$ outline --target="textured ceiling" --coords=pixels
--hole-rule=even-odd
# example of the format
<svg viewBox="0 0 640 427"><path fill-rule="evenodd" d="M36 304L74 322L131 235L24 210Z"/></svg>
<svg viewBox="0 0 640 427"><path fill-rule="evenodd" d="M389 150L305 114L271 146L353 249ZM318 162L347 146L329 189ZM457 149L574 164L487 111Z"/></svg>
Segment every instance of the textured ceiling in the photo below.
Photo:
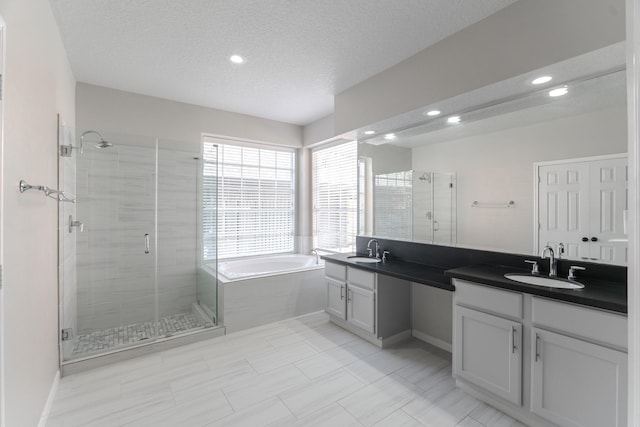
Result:
<svg viewBox="0 0 640 427"><path fill-rule="evenodd" d="M516 0L165 0L50 0L77 80L82 82L301 125L307 124L332 113L334 95L398 63L423 49L511 4ZM247 59L246 64L236 65L227 61L230 54L240 54Z"/></svg>

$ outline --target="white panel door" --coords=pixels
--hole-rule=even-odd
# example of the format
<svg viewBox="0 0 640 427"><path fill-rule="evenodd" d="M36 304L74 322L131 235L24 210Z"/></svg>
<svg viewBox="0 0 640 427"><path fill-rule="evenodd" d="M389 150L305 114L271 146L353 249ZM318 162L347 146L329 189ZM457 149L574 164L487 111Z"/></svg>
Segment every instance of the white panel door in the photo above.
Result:
<svg viewBox="0 0 640 427"><path fill-rule="evenodd" d="M555 249L560 242L565 245L565 257L576 259L588 258L590 254L588 238L590 225L589 220L589 190L590 168L588 162L543 166L539 168L539 179L538 204L540 225L539 232L539 250L548 245ZM587 239L586 243L583 239Z"/></svg>
<svg viewBox="0 0 640 427"><path fill-rule="evenodd" d="M375 332L375 292L349 284L347 288L347 321L360 328L368 332L373 333Z"/></svg>
<svg viewBox="0 0 640 427"><path fill-rule="evenodd" d="M343 320L346 319L346 304L345 300L346 290L346 283L327 277L325 277L326 285L326 300L325 311L329 314L336 316Z"/></svg>
<svg viewBox="0 0 640 427"><path fill-rule="evenodd" d="M590 233L588 237L590 241L590 260L605 262L609 264L626 265L627 261L627 243L619 240L625 238L623 214L628 205L628 171L626 158L595 161L591 163L590 196Z"/></svg>
<svg viewBox="0 0 640 427"><path fill-rule="evenodd" d="M619 427L626 426L627 367L627 357L625 353L540 329L532 328L532 392L531 411L562 427Z"/></svg>
<svg viewBox="0 0 640 427"><path fill-rule="evenodd" d="M455 306L455 329L453 370L455 375L487 390L492 393L516 404L521 405L522 385L522 325L516 322L463 307Z"/></svg>

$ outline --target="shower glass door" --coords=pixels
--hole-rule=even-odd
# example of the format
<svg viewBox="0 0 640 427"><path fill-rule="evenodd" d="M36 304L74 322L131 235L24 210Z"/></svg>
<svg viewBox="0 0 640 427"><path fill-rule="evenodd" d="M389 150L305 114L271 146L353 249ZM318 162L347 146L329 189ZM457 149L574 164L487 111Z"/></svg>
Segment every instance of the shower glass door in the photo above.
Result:
<svg viewBox="0 0 640 427"><path fill-rule="evenodd" d="M157 193L157 139L113 134L103 136L114 145L98 147L99 136L92 134L84 138L83 151L72 149L72 157L60 160L75 164L75 218L62 217L61 235L67 234L68 243L62 251L64 260L75 256L75 281L63 279L62 315L63 323L63 360L82 358L155 339L157 335ZM70 220L82 222L83 228L65 226ZM63 270L71 276L71 266Z"/></svg>
<svg viewBox="0 0 640 427"><path fill-rule="evenodd" d="M211 327L217 325L216 231L217 207L216 162L202 162L199 142L192 143L95 131L74 132L61 127L60 143L68 148L60 150L59 173L59 188L76 197L76 203L59 203L61 345L63 363L152 342L156 340Z"/></svg>

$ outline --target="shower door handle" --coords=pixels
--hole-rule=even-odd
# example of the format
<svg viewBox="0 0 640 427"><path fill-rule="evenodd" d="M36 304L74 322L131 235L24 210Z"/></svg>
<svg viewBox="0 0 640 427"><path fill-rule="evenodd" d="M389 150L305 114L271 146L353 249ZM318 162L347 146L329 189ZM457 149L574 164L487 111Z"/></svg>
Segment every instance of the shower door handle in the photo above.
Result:
<svg viewBox="0 0 640 427"><path fill-rule="evenodd" d="M150 250L150 243L149 234L145 234L144 236L145 240L145 254L149 254Z"/></svg>

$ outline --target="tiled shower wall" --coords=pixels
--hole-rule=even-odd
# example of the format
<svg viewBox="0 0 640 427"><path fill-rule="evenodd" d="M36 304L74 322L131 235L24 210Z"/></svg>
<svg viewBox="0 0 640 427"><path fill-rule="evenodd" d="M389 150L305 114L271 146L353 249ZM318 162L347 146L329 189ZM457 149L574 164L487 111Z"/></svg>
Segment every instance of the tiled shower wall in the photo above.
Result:
<svg viewBox="0 0 640 427"><path fill-rule="evenodd" d="M136 143L143 146L126 145L116 139L112 148L98 149L90 145L79 159L77 166L77 218L85 224L85 232L77 235L77 287L78 333L82 334L104 329L154 320L156 303L155 278L156 232L155 228L156 198L156 154L154 138L137 138ZM158 167L157 232L158 286L157 299L160 317L190 312L192 303L196 301L196 209L197 165L193 154L177 151L160 149L157 155ZM144 254L144 234L150 235L150 254Z"/></svg>

